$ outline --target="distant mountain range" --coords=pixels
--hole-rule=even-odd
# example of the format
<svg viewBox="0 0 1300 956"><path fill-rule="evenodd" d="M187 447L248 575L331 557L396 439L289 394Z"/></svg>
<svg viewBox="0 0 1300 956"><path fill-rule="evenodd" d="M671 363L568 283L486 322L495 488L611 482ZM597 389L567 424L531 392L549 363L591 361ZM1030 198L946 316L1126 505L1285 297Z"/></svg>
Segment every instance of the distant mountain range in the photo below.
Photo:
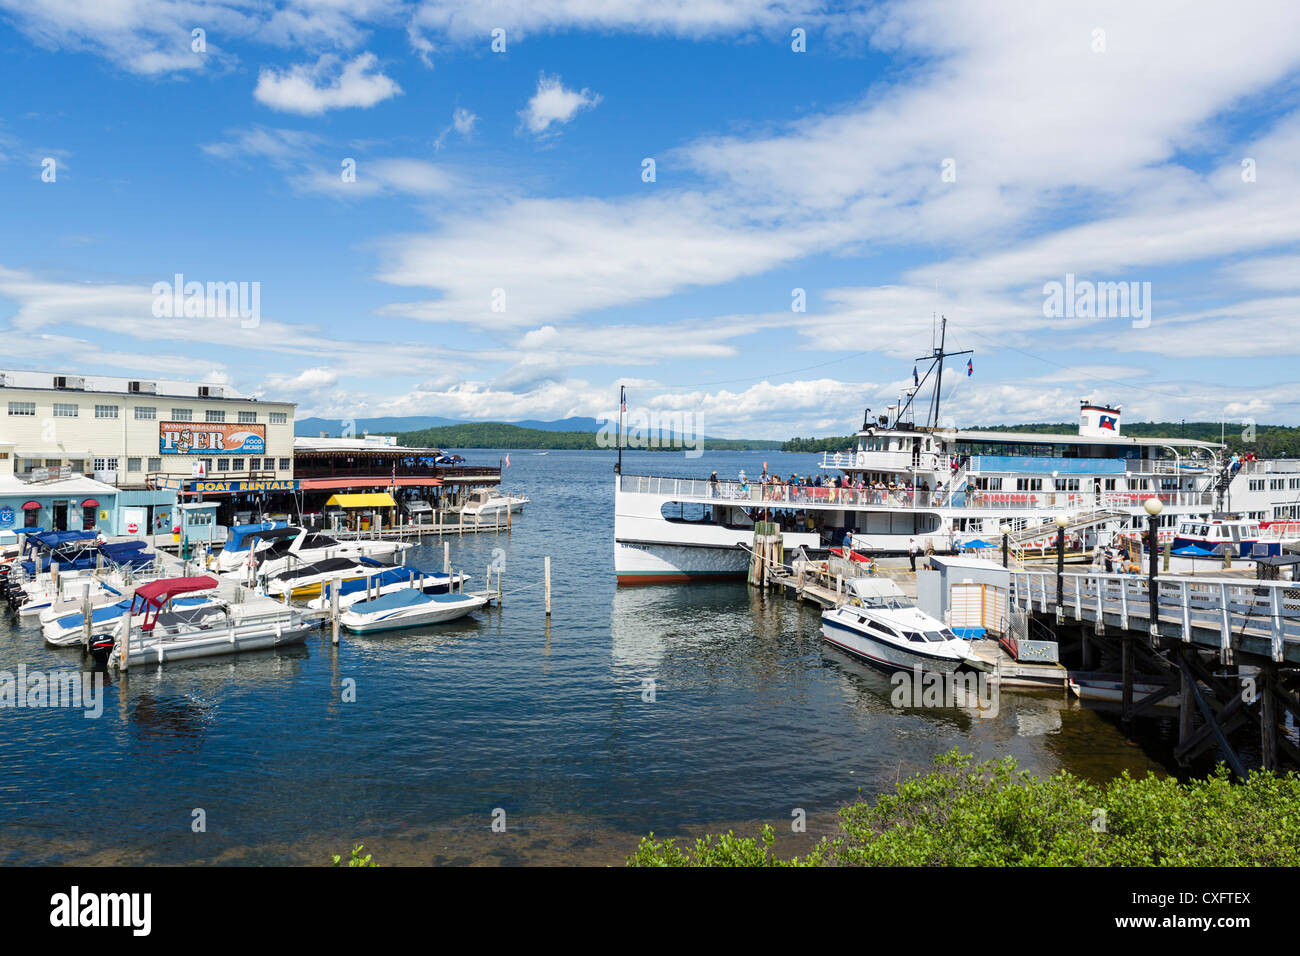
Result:
<svg viewBox="0 0 1300 956"><path fill-rule="evenodd" d="M552 421L528 420L509 422L479 422L431 416L408 416L404 417L381 417L357 419L351 423L352 434L359 435L366 433L381 435L390 435L448 426L467 425L508 424L523 428L553 432L596 432L603 423L593 418L575 417ZM347 423L343 420L312 417L295 421L295 432L296 436L319 437L323 432L332 437L341 437Z"/></svg>

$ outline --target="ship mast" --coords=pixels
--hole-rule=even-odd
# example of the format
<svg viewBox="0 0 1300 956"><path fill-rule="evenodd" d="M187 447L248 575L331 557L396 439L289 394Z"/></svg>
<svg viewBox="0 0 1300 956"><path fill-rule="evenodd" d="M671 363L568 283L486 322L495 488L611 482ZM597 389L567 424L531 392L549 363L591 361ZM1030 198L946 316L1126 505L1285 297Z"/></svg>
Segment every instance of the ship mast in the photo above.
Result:
<svg viewBox="0 0 1300 956"><path fill-rule="evenodd" d="M939 422L943 367L944 358L968 354L973 354L973 350L965 350L950 352L945 351L947 316L940 316L939 342L937 346L932 345L931 354L915 358L915 362L928 361L930 365L924 377L915 382L905 406L899 410L898 420L903 420L904 414L912 405L914 396L933 373L936 379L932 395L930 411L927 416L926 423L938 428Z"/></svg>

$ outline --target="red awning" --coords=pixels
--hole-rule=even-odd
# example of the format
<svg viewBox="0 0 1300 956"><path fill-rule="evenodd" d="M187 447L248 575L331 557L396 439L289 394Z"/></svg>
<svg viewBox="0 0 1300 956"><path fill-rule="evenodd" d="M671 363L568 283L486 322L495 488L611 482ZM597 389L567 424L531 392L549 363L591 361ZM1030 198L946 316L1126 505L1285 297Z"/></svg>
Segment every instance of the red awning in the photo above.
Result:
<svg viewBox="0 0 1300 956"><path fill-rule="evenodd" d="M161 606L173 597L187 593L216 589L219 585L218 580L210 576L164 579L143 584L135 590L135 597L154 605Z"/></svg>
<svg viewBox="0 0 1300 956"><path fill-rule="evenodd" d="M99 508L99 503L96 499L90 498L92 499L87 499L82 502L82 508Z"/></svg>
<svg viewBox="0 0 1300 956"><path fill-rule="evenodd" d="M39 502L33 501L27 501L20 507L24 510L38 510L42 508L42 506Z"/></svg>

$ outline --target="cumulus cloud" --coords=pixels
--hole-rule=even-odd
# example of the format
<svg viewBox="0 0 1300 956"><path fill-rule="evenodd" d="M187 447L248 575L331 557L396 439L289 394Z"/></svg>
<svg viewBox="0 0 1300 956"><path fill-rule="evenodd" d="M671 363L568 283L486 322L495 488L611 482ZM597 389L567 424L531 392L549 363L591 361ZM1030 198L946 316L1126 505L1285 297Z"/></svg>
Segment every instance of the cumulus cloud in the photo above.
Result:
<svg viewBox="0 0 1300 956"><path fill-rule="evenodd" d="M524 110L519 114L524 125L534 135L543 135L554 125L568 124L580 110L594 108L602 99L585 88L578 92L565 88L559 76L548 76L544 73L539 76L537 89Z"/></svg>
<svg viewBox="0 0 1300 956"><path fill-rule="evenodd" d="M304 115L318 115L332 109L349 108L368 108L402 93L398 84L378 70L378 61L376 55L366 52L347 62L332 54L323 54L315 64L298 64L282 72L272 68L262 68L254 94L258 101L272 109Z"/></svg>

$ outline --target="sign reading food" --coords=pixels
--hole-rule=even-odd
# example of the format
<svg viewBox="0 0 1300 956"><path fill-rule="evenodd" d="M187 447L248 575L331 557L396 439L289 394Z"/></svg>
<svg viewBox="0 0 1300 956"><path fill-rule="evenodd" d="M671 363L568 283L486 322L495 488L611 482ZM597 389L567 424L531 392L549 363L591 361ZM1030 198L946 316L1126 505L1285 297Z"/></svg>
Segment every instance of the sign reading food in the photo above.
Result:
<svg viewBox="0 0 1300 956"><path fill-rule="evenodd" d="M266 453L265 425L251 424L177 422L165 421L159 423L159 450L162 455L259 455Z"/></svg>

